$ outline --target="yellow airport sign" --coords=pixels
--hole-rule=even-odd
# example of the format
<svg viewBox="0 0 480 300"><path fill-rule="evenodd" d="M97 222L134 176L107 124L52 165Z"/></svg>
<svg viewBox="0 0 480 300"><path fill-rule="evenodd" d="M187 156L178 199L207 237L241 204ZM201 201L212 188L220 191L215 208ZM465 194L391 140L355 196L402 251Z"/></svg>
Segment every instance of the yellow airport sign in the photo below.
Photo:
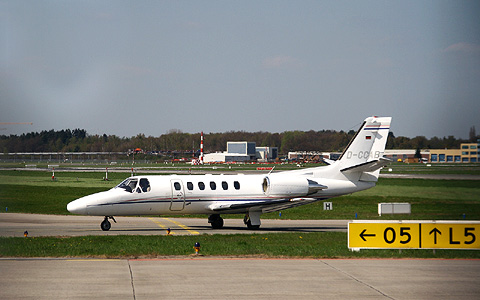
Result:
<svg viewBox="0 0 480 300"><path fill-rule="evenodd" d="M480 221L353 221L348 223L348 247L351 249L413 249L480 249Z"/></svg>
<svg viewBox="0 0 480 300"><path fill-rule="evenodd" d="M422 248L460 249L480 249L480 224L476 223L467 223L428 223L422 224L421 234L422 240Z"/></svg>

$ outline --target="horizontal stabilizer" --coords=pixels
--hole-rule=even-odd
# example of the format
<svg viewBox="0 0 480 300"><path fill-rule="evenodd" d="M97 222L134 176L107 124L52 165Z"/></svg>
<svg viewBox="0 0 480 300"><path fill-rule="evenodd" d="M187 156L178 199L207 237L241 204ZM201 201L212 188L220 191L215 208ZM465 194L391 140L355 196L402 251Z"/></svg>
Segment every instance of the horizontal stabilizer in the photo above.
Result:
<svg viewBox="0 0 480 300"><path fill-rule="evenodd" d="M328 164L326 165L331 165L335 163L335 160L334 160L323 158L324 163Z"/></svg>
<svg viewBox="0 0 480 300"><path fill-rule="evenodd" d="M372 172L377 170L387 165L393 161L387 158L382 157L377 160L374 160L346 168L341 170L341 172Z"/></svg>

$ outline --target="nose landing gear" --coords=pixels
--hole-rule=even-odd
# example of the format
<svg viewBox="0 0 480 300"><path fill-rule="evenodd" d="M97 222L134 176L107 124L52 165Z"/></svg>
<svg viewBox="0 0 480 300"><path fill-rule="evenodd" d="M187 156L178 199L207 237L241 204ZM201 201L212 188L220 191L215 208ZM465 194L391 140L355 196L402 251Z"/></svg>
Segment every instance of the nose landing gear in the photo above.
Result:
<svg viewBox="0 0 480 300"><path fill-rule="evenodd" d="M105 216L104 220L101 223L101 228L103 231L107 231L110 230L111 226L111 224L108 219L112 219L116 224L116 221L113 216Z"/></svg>

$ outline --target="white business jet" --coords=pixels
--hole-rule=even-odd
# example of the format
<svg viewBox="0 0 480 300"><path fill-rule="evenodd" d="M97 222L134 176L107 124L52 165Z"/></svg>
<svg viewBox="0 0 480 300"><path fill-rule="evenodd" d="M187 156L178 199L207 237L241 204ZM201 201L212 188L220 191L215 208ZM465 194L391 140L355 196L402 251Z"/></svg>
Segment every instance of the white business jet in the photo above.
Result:
<svg viewBox="0 0 480 300"><path fill-rule="evenodd" d="M208 221L214 229L223 228L224 222L219 214L245 214L244 222L249 229L258 229L261 224L260 217L262 213L278 211L367 189L374 187L378 179L380 169L391 161L383 156L391 122L391 117L367 117L339 159L330 165L303 169L258 175L165 175L135 176L128 178L112 189L83 197L69 203L66 208L70 213L105 217L100 228L105 231L111 228L110 218L115 221L114 216L141 215L209 214Z"/></svg>

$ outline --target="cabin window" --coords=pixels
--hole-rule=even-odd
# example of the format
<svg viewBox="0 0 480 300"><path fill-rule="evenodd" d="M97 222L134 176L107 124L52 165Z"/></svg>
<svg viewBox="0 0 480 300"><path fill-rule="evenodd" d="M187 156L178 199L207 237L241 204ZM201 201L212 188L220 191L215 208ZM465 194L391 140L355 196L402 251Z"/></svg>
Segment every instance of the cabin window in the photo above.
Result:
<svg viewBox="0 0 480 300"><path fill-rule="evenodd" d="M180 189L181 191L181 186L179 182L175 182L174 185L175 190L179 191Z"/></svg>
<svg viewBox="0 0 480 300"><path fill-rule="evenodd" d="M228 190L228 183L226 181L222 181L222 186L223 190Z"/></svg>
<svg viewBox="0 0 480 300"><path fill-rule="evenodd" d="M200 190L204 190L205 188L205 184L203 182L199 182L198 185L198 186Z"/></svg>
<svg viewBox="0 0 480 300"><path fill-rule="evenodd" d="M140 186L143 192L149 192L151 188L148 179L144 178L141 178L140 181Z"/></svg>
<svg viewBox="0 0 480 300"><path fill-rule="evenodd" d="M216 183L212 181L211 180L210 185L211 190L216 190Z"/></svg>
<svg viewBox="0 0 480 300"><path fill-rule="evenodd" d="M191 182L187 182L187 189L189 190L193 190L193 183Z"/></svg>
<svg viewBox="0 0 480 300"><path fill-rule="evenodd" d="M240 183L238 181L234 181L234 188L237 190L241 189L240 188Z"/></svg>

